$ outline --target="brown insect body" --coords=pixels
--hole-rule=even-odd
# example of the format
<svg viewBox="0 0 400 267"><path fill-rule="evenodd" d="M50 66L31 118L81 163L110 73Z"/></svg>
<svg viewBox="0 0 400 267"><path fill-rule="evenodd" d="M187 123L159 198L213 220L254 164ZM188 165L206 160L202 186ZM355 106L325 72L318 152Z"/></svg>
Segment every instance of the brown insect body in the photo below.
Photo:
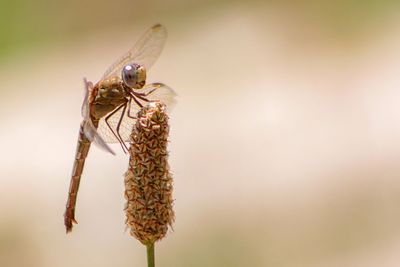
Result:
<svg viewBox="0 0 400 267"><path fill-rule="evenodd" d="M110 77L112 78L102 80L94 86L89 96L90 118L94 127L97 128L100 119L106 116L120 106L127 103L129 99L127 89L123 84L122 80L118 77ZM87 138L84 133L84 122L82 122L80 129L77 147L69 193L65 215L65 225L68 232L72 230L72 224L76 223L75 216L75 210L76 198L86 157L87 157L91 142Z"/></svg>
<svg viewBox="0 0 400 267"><path fill-rule="evenodd" d="M83 120L80 126L77 148L74 161L64 220L67 232L71 232L75 219L75 208L80 181L86 158L92 142L108 152L114 154L108 143L120 143L124 151L128 150L124 142L128 141L130 133L136 119L133 115L146 103L153 101L161 101L171 108L175 102L175 92L165 84L159 83L146 84L146 71L152 66L159 56L164 45L167 35L166 28L159 24L152 27L138 40L134 46L108 68L100 80L94 85L85 79L85 97L82 106L82 114Z"/></svg>
<svg viewBox="0 0 400 267"><path fill-rule="evenodd" d="M97 121L105 116L123 104L127 103L129 99L129 95L122 81L119 77L114 76L108 79L103 80L97 83L94 87L91 95L89 101L91 118L93 122Z"/></svg>
<svg viewBox="0 0 400 267"><path fill-rule="evenodd" d="M87 138L84 133L84 122L82 122L79 131L78 141L72 173L70 182L70 186L69 190L68 199L64 216L64 222L66 229L67 233L71 231L73 226L73 223L77 223L75 219L75 209L77 194L79 188L80 180L84 166L85 160L88 154L91 143Z"/></svg>

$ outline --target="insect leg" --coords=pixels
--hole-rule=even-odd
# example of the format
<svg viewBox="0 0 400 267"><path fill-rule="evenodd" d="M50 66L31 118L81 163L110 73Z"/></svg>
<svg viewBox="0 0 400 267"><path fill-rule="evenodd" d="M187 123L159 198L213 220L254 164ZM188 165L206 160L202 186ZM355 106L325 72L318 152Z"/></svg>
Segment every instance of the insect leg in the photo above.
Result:
<svg viewBox="0 0 400 267"><path fill-rule="evenodd" d="M131 114L131 108L132 98L134 97L130 97L128 103L128 107L129 105L127 115L128 117L133 119L137 119L138 118L132 115Z"/></svg>
<svg viewBox="0 0 400 267"><path fill-rule="evenodd" d="M129 92L129 93L131 97L140 108L144 107L143 106L136 98L136 94L133 92Z"/></svg>
<svg viewBox="0 0 400 267"><path fill-rule="evenodd" d="M127 107L127 103L126 102L123 106L123 110L121 114L120 118L118 122L116 130L117 130L117 133L119 137L119 139L123 141L123 140L120 134L120 131L119 131L122 121L123 118ZM124 146L122 147L125 148L127 152L128 150L128 149L124 141L120 144ZM124 151L126 154L125 150Z"/></svg>
<svg viewBox="0 0 400 267"><path fill-rule="evenodd" d="M146 93L143 93L135 92L135 95L145 97L149 95L155 91L157 89L161 87L156 87L158 88L155 88L150 91Z"/></svg>
<svg viewBox="0 0 400 267"><path fill-rule="evenodd" d="M107 125L112 132L113 134L117 139L120 143L124 152L126 153L124 149L124 146L122 145L125 145L122 140L123 139L118 137L120 136L116 134L111 126L108 121L108 119L121 109L121 108L125 106L126 108L126 103L125 103L121 105L108 115L107 116L105 119L105 121ZM123 112L122 115L123 117Z"/></svg>
<svg viewBox="0 0 400 267"><path fill-rule="evenodd" d="M132 98L133 96L138 98L146 102L151 102L151 101L144 97L144 94L141 94L133 91L131 92ZM150 91L147 95L146 93L145 96L146 96L152 92L154 91Z"/></svg>

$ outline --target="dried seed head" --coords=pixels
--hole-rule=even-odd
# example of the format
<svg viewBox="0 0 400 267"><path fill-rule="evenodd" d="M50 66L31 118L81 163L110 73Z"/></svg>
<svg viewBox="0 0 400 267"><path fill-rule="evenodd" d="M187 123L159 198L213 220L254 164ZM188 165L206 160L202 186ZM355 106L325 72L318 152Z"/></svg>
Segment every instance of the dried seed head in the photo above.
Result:
<svg viewBox="0 0 400 267"><path fill-rule="evenodd" d="M159 102L153 102L142 108L137 115L137 120L131 135L131 145L129 151L130 155L129 168L125 175L125 197L127 201L125 206L126 218L126 223L130 230L130 234L146 245L162 239L166 234L169 226L172 226L174 219L172 192L172 176L169 170L167 147L167 140L169 131L168 118L165 105Z"/></svg>

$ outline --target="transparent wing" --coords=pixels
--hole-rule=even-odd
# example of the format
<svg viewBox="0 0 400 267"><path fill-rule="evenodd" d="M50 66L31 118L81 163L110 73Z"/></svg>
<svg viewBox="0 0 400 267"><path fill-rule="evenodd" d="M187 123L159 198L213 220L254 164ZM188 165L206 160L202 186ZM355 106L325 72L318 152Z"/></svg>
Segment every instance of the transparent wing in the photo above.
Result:
<svg viewBox="0 0 400 267"><path fill-rule="evenodd" d="M83 129L86 137L92 142L96 145L103 150L112 154L115 155L115 153L106 143L102 137L98 134L96 129L92 123L91 120L85 120L84 123L84 127Z"/></svg>
<svg viewBox="0 0 400 267"><path fill-rule="evenodd" d="M126 53L107 69L102 78L103 79L112 76L119 76L123 67L130 63L136 63L144 65L147 70L149 70L159 56L164 46L167 36L167 32L165 27L160 24L156 24L145 32L145 33L127 53Z"/></svg>
<svg viewBox="0 0 400 267"><path fill-rule="evenodd" d="M130 104L124 111L123 108L120 109L110 117L107 121L110 127L106 124L105 118L101 119L97 131L103 140L108 143L117 143L119 142L113 133L110 128L111 127L115 134L117 131L117 127L120 120L121 120L119 132L121 136L123 141L128 142L134 125L137 119L131 117L135 117L140 109L140 105L132 99ZM147 99L148 101L143 100L137 97L135 98L140 104L144 106L150 101L160 101L164 103L167 107L167 111L171 111L176 103L176 94L171 88L164 84L160 83L154 83L145 86L141 89L134 91L142 97Z"/></svg>
<svg viewBox="0 0 400 267"><path fill-rule="evenodd" d="M175 91L173 89L166 85L162 83L154 83L146 85L141 89L135 91L143 95L147 100L152 101L160 101L164 103L167 107L167 111L170 112L172 111L176 104L176 99L177 95ZM146 102L141 101L142 104L146 104Z"/></svg>
<svg viewBox="0 0 400 267"><path fill-rule="evenodd" d="M131 133L133 127L136 121L135 119L128 116L128 106L125 110L122 108L112 115L106 122L105 118L100 120L98 130L97 128L98 133L102 138L105 142L110 143L119 143L119 142L116 136L117 132L117 127L121 118L120 130L119 128L119 133L121 137L124 141L129 141L129 137ZM139 109L138 105L135 103L131 103L131 108L130 115L136 114ZM108 121L108 126L107 124Z"/></svg>
<svg viewBox="0 0 400 267"><path fill-rule="evenodd" d="M83 130L86 137L100 148L114 155L116 155L115 154L112 149L108 146L101 136L99 135L90 118L89 101L89 97L91 93L93 88L93 84L85 79L84 77L84 86L85 94L81 110L82 115L84 122Z"/></svg>
<svg viewBox="0 0 400 267"><path fill-rule="evenodd" d="M84 95L84 99L82 104L81 111L82 116L85 120L89 118L89 106L88 99L94 85L85 78L83 79L84 83L84 91L85 89Z"/></svg>

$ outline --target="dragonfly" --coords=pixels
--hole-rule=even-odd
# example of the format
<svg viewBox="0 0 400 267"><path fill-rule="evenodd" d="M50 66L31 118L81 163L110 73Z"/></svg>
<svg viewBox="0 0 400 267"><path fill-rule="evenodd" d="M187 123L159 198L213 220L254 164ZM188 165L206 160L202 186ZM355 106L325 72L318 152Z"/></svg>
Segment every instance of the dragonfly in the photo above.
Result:
<svg viewBox="0 0 400 267"><path fill-rule="evenodd" d="M176 94L170 87L162 83L146 83L146 74L158 58L165 44L167 36L166 28L160 24L156 24L146 31L131 49L130 49L108 68L100 80L95 84L84 79L85 95L81 110L83 119L80 126L77 146L70 183L68 198L64 215L64 222L67 233L72 231L73 225L77 223L75 216L75 210L80 181L88 152L92 143L109 153L116 155L108 144L115 143L120 143L124 153L128 150L125 143L129 141L131 132L136 120L136 114L147 103L155 101L162 101L167 107L167 111L174 107Z"/></svg>

